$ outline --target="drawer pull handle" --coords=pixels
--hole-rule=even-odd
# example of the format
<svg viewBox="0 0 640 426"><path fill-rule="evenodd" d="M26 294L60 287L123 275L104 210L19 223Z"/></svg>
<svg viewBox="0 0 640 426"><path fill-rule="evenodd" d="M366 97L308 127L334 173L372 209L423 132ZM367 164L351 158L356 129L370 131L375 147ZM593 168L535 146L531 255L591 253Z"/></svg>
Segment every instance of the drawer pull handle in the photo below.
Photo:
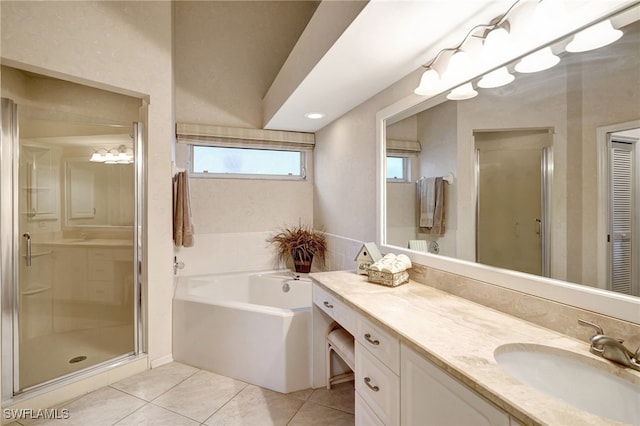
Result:
<svg viewBox="0 0 640 426"><path fill-rule="evenodd" d="M335 307L327 301L324 301L323 303L325 307L330 308L328 309L332 309Z"/></svg>
<svg viewBox="0 0 640 426"><path fill-rule="evenodd" d="M372 385L371 382L371 378L367 377L364 378L364 382L372 391L377 392L381 389L376 385Z"/></svg>
<svg viewBox="0 0 640 426"><path fill-rule="evenodd" d="M380 344L380 341L376 339L372 339L371 336L371 334L367 333L365 335L364 333L364 338L370 343L377 346L378 345Z"/></svg>

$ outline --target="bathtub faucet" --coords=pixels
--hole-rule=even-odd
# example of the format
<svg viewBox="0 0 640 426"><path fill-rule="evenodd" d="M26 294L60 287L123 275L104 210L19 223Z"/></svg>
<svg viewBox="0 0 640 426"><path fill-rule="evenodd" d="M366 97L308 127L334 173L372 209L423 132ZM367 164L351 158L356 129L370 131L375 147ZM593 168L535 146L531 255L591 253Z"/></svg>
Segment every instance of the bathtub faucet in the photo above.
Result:
<svg viewBox="0 0 640 426"><path fill-rule="evenodd" d="M295 273L296 272L290 271L289 272L295 281L296 280L300 280L300 275Z"/></svg>
<svg viewBox="0 0 640 426"><path fill-rule="evenodd" d="M174 256L173 265L173 274L176 275L179 268L180 269L184 269L185 265L184 262L180 261L178 261L176 256Z"/></svg>

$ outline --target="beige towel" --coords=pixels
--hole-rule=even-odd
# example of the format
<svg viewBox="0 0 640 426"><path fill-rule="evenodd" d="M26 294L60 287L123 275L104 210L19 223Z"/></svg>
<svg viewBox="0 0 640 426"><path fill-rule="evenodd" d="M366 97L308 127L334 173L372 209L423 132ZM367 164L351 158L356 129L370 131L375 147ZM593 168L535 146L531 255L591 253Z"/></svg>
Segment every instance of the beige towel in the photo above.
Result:
<svg viewBox="0 0 640 426"><path fill-rule="evenodd" d="M190 204L188 178L185 172L179 172L176 177L176 182L174 186L174 242L175 246L179 246L190 247L194 245L193 232L193 227Z"/></svg>
<svg viewBox="0 0 640 426"><path fill-rule="evenodd" d="M434 235L442 235L445 231L445 220L444 216L445 204L444 187L445 181L440 177L434 178L422 179L418 181L419 219L418 228L419 226L419 232Z"/></svg>
<svg viewBox="0 0 640 426"><path fill-rule="evenodd" d="M418 181L418 191L420 211L419 218L419 227L426 228L431 228L433 225L435 206L435 178L423 178Z"/></svg>
<svg viewBox="0 0 640 426"><path fill-rule="evenodd" d="M444 234L445 230L444 214L445 206L445 182L441 177L437 177L435 184L435 205L433 219L433 225L430 234L433 235L440 235Z"/></svg>

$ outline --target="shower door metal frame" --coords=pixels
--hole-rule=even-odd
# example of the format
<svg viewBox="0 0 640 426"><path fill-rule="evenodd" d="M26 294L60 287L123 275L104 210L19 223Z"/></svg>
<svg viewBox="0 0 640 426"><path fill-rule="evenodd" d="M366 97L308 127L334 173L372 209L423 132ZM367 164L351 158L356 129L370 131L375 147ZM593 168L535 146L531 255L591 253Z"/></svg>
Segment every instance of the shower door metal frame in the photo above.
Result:
<svg viewBox="0 0 640 426"><path fill-rule="evenodd" d="M18 348L19 344L18 321L18 308L16 295L19 269L18 238L18 217L14 209L18 199L18 179L17 155L18 149L18 117L17 104L6 98L1 98L0 125L1 129L0 150L0 259L2 334L2 381L1 385L2 399L6 400L8 395L14 395L14 389L19 386L17 372Z"/></svg>
<svg viewBox="0 0 640 426"><path fill-rule="evenodd" d="M0 144L0 265L1 320L2 338L0 343L2 356L1 397L3 403L17 395L65 382L72 378L94 372L119 363L129 358L137 356L144 351L143 326L141 289L142 277L143 248L142 244L144 216L144 125L139 122L132 122L134 141L134 194L135 199L134 208L133 245L134 291L134 338L133 353L118 356L106 361L66 375L60 376L36 385L21 390L19 379L19 310L17 292L19 280L19 255L18 190L19 131L17 103L3 97L1 101L0 120L1 133Z"/></svg>

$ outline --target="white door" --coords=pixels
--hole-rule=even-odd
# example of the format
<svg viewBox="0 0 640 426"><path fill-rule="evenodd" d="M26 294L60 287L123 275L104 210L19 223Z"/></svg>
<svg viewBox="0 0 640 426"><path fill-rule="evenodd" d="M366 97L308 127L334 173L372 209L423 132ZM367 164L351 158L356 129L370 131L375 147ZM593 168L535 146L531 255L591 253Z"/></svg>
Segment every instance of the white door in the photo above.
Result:
<svg viewBox="0 0 640 426"><path fill-rule="evenodd" d="M618 292L631 295L640 295L638 280L638 225L636 217L639 199L638 192L637 157L636 141L630 139L614 135L611 138L609 177L609 230L608 234L609 252L609 289Z"/></svg>

